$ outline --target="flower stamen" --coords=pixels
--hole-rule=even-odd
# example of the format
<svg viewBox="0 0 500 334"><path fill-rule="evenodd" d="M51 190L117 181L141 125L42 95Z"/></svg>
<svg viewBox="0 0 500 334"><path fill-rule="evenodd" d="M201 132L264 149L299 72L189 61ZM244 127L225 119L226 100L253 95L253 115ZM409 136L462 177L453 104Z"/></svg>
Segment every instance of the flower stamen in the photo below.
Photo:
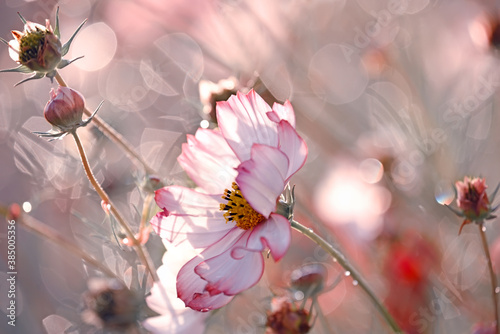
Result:
<svg viewBox="0 0 500 334"><path fill-rule="evenodd" d="M243 196L237 184L233 181L232 186L232 190L225 189L224 195L220 198L227 200L227 204L221 203L220 206L220 210L225 211L224 216L226 223L232 221L236 223L236 226L244 230L252 229L267 218L253 209Z"/></svg>

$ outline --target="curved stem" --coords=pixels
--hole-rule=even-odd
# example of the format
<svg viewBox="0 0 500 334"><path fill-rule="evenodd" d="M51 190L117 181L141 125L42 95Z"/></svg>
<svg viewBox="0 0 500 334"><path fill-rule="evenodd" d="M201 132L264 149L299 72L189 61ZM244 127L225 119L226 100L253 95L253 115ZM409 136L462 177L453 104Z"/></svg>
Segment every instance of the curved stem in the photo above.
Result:
<svg viewBox="0 0 500 334"><path fill-rule="evenodd" d="M389 313L366 283L348 261L343 254L331 245L325 240L310 229L306 227L294 220L291 220L291 227L303 234L313 241L333 257L344 269L350 273L350 275L366 293L385 320L393 330L396 333L403 333L393 318Z"/></svg>
<svg viewBox="0 0 500 334"><path fill-rule="evenodd" d="M93 121L102 132L111 140L125 151L128 156L132 158L143 167L148 174L156 174L156 172L153 168L149 166L145 160L134 150L130 143L128 143L126 139L101 118L97 115L94 115ZM60 86L67 87L66 83L60 74L56 72L55 78ZM87 116L91 116L92 112L87 108L85 106L84 112Z"/></svg>
<svg viewBox="0 0 500 334"><path fill-rule="evenodd" d="M107 267L102 264L102 263L86 253L72 242L67 239L57 231L47 225L28 215L21 215L16 221L28 230L50 240L61 247L79 257L88 264L96 268L109 277L117 280L126 286L122 279L119 277Z"/></svg>
<svg viewBox="0 0 500 334"><path fill-rule="evenodd" d="M95 178L88 162L84 149L78 136L76 130L71 133L73 136L78 149L85 172L90 182L103 202L109 205L109 210L113 215L124 230L128 239L132 241L134 248L142 262L151 275L154 281L158 281L159 280L149 255L135 237L130 228L112 202L109 197Z"/></svg>
<svg viewBox="0 0 500 334"><path fill-rule="evenodd" d="M495 320L495 324L496 334L500 334L499 322L498 309L498 296L496 291L497 287L497 280L493 268L490 254L485 233L483 229L485 223L481 222L483 223L478 224L481 238L483 247L486 257L491 281L492 293L492 297L494 305Z"/></svg>

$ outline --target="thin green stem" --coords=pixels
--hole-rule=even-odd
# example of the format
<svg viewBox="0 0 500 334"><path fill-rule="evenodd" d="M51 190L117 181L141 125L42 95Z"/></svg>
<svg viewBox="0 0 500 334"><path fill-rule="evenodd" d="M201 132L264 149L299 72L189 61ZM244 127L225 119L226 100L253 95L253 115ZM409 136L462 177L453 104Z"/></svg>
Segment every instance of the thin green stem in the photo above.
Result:
<svg viewBox="0 0 500 334"><path fill-rule="evenodd" d="M404 333L399 327L396 322L362 278L348 261L342 253L321 237L313 232L313 230L306 227L293 219L291 222L291 227L303 234L313 241L328 253L347 271L348 271L353 280L357 281L360 288L364 290L382 316L395 333Z"/></svg>
<svg viewBox="0 0 500 334"><path fill-rule="evenodd" d="M125 221L107 194L103 189L95 178L88 162L85 152L78 135L77 135L76 130L71 133L72 134L78 149L85 172L90 182L103 202L109 206L109 210L124 230L128 239L132 241L133 246L141 261L151 275L154 281L158 281L159 280L151 260L149 254L136 239L128 224Z"/></svg>
<svg viewBox="0 0 500 334"><path fill-rule="evenodd" d="M498 295L496 290L498 286L496 276L493 269L491 258L484 229L484 222L480 222L482 223L478 224L483 247L486 257L491 280L492 296L494 306L495 320L495 324L496 334L500 334L499 320L498 309Z"/></svg>
<svg viewBox="0 0 500 334"><path fill-rule="evenodd" d="M156 174L156 171L151 167L148 164L134 149L130 143L119 133L101 118L97 115L95 115L92 121L96 124L99 129L111 140L117 145L130 157L137 163L141 165L145 170L147 174ZM66 83L60 74L56 72L55 78L59 85L64 87L68 87ZM85 106L84 112L87 116L91 116L92 112L87 108Z"/></svg>

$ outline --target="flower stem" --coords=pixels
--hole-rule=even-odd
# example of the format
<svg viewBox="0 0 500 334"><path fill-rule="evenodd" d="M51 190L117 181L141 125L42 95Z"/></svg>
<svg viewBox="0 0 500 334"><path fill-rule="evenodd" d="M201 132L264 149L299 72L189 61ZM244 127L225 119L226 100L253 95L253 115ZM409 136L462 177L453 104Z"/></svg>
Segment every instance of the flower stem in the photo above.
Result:
<svg viewBox="0 0 500 334"><path fill-rule="evenodd" d="M130 228L112 202L107 194L103 189L95 178L88 162L85 152L78 135L77 135L76 130L71 132L78 148L85 172L90 182L104 203L109 205L109 210L117 220L120 225L124 230L128 239L132 241L133 246L141 261L145 266L151 275L154 281L158 281L158 277L155 270L149 255L135 237Z"/></svg>
<svg viewBox="0 0 500 334"><path fill-rule="evenodd" d="M68 240L60 233L47 225L28 215L21 215L16 219L16 223L18 223L28 230L45 238L51 241L84 260L88 264L96 268L108 277L117 279L120 282L125 285L122 279L119 277L107 267L102 264L102 263L86 253L72 242Z"/></svg>
<svg viewBox="0 0 500 334"><path fill-rule="evenodd" d="M156 174L156 172L153 168L149 166L147 162L135 151L130 143L128 143L126 139L101 118L97 115L94 115L93 121L104 134L124 151L126 152L126 154L142 166L148 174ZM66 83L60 74L56 72L55 78L60 86L67 87ZM87 116L91 116L92 112L87 108L85 106L84 112Z"/></svg>
<svg viewBox="0 0 500 334"><path fill-rule="evenodd" d="M306 227L295 220L291 220L291 227L303 234L313 241L331 255L345 270L349 272L353 280L357 281L359 286L363 289L386 321L395 333L403 333L393 318L371 290L366 283L348 261L342 253L321 237L313 232L313 230Z"/></svg>
<svg viewBox="0 0 500 334"><path fill-rule="evenodd" d="M496 291L497 287L497 281L496 276L493 269L492 264L491 258L484 229L484 222L478 224L483 247L486 257L491 280L492 294L493 301L494 305L495 320L495 324L496 334L500 334L499 322L498 309L498 295Z"/></svg>

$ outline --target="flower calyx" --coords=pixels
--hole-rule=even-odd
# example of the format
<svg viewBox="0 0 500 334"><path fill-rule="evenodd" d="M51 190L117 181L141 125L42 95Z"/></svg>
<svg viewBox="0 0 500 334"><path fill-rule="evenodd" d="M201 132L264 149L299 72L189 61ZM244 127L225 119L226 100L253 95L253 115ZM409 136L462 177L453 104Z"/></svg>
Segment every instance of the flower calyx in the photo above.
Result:
<svg viewBox="0 0 500 334"><path fill-rule="evenodd" d="M288 183L284 189L278 201L277 206L276 212L286 218L290 221L293 220L293 215L295 203L295 195L294 191L296 186L291 187Z"/></svg>
<svg viewBox="0 0 500 334"><path fill-rule="evenodd" d="M59 21L58 15L59 11L59 6L56 12L56 26L54 30L47 19L45 26L28 21L19 13L18 14L24 24L24 32L13 30L12 32L14 39L9 42L1 37L0 40L9 46L10 57L20 65L15 68L0 70L0 72L9 72L34 73L32 76L17 83L16 86L27 81L47 77L51 79L57 74L57 69L61 69L83 57L78 57L71 60L62 59L68 52L71 44L74 38L87 20L83 21L68 41L63 45L60 40Z"/></svg>

